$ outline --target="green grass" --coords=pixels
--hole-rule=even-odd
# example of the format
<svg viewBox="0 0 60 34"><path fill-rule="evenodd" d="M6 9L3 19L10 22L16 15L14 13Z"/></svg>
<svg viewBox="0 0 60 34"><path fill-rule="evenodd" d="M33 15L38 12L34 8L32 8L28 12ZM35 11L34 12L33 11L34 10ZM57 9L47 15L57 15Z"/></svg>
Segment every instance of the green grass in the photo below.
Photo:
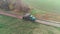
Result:
<svg viewBox="0 0 60 34"><path fill-rule="evenodd" d="M9 16L0 15L0 34L32 34L32 32L34 28L37 28L38 24L37 23L33 23L28 21L21 20L16 18L8 17Z"/></svg>
<svg viewBox="0 0 60 34"><path fill-rule="evenodd" d="M59 14L60 14L60 0L22 0L25 2L29 5L40 10L49 12L53 12Z"/></svg>

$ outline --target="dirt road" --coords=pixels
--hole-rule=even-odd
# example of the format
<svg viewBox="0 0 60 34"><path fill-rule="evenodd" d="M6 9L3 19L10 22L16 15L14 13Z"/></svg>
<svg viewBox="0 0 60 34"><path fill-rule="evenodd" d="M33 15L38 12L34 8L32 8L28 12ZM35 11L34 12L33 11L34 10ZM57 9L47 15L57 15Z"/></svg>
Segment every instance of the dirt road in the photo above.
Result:
<svg viewBox="0 0 60 34"><path fill-rule="evenodd" d="M22 16L16 15L17 14L12 14L6 13L1 10L0 9L0 14L4 15L13 17L17 18L22 19Z"/></svg>
<svg viewBox="0 0 60 34"><path fill-rule="evenodd" d="M52 22L51 20L51 22L45 21L38 20L34 21L36 22L47 25L58 27L60 27L60 24ZM17 18L22 19L22 16L17 15L15 14L5 13L4 11L0 10L0 14L13 17Z"/></svg>

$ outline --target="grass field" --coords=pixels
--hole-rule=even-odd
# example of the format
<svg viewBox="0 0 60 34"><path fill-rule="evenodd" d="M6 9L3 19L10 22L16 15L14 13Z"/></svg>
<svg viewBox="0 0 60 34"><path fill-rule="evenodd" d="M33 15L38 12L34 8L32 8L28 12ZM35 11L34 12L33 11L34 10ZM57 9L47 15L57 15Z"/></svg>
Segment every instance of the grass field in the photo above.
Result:
<svg viewBox="0 0 60 34"><path fill-rule="evenodd" d="M15 18L3 15L0 15L0 34L60 34L60 28L58 28L54 27L41 24L28 21L26 21ZM37 7L41 7L40 4L42 3L38 3L44 0L39 1L41 0L36 0L38 1L34 0L23 0L27 3L31 3L29 4L33 7L34 5L34 8L38 8L39 10L33 10L32 14L40 13L41 14L47 13L49 11L46 11L42 9L41 9ZM48 0L44 1L45 2ZM33 3L32 4L32 2L33 2ZM37 4L36 5L36 3L37 3ZM52 3L52 5L53 5L53 4ZM49 6L50 6L50 5L49 4ZM35 11L35 12L34 13L34 11ZM52 11L51 10L51 12L52 12Z"/></svg>
<svg viewBox="0 0 60 34"><path fill-rule="evenodd" d="M60 1L59 3L60 0L24 0L24 2L25 2L33 7L38 9L41 10L49 12L53 12L58 13L60 14Z"/></svg>

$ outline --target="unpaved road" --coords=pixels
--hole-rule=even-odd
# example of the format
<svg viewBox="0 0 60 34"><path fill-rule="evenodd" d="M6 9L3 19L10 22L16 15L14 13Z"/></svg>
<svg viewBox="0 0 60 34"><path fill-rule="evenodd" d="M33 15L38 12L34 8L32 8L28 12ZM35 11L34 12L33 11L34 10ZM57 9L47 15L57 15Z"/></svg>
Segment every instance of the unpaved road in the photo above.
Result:
<svg viewBox="0 0 60 34"><path fill-rule="evenodd" d="M60 27L60 24L52 22L44 21L40 20L36 20L36 22L47 25L58 27ZM9 16L17 18L22 19L22 16L21 16L14 14L6 13L1 10L0 9L0 14L2 14L8 16Z"/></svg>
<svg viewBox="0 0 60 34"><path fill-rule="evenodd" d="M49 21L37 20L35 21L38 22L38 23L47 25L56 27L60 27L60 24L52 22L51 20L49 23Z"/></svg>
<svg viewBox="0 0 60 34"><path fill-rule="evenodd" d="M6 13L1 10L0 9L0 14L2 14L8 16L15 17L21 19L22 19L22 16L16 15L17 14L12 14Z"/></svg>

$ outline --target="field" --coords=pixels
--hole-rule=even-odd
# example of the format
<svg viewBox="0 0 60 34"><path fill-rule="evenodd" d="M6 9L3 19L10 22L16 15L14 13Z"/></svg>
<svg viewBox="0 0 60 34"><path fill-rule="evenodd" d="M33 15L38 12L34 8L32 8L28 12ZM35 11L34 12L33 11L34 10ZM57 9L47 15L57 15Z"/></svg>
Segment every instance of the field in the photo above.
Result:
<svg viewBox="0 0 60 34"><path fill-rule="evenodd" d="M31 6L40 10L47 11L48 12L52 12L59 13L60 15L59 11L60 13L60 1L59 3L60 0L24 0L24 2L25 2Z"/></svg>
<svg viewBox="0 0 60 34"><path fill-rule="evenodd" d="M43 25L44 24L34 23L34 22L30 22L30 21L24 21L25 20L17 19L17 18L9 17L10 16L0 15L0 34L60 34L60 28L52 27L52 26ZM42 14L48 13L48 11L46 11L37 7L40 6L39 4L41 3L38 3L38 1L40 2L43 0L40 1L38 0L38 1L35 0L25 0L26 3L31 2L30 4L33 7L34 6L34 8L38 8L38 10L32 10L33 12L32 13L34 16L35 14L40 13L42 15ZM32 2L31 1L32 1ZM33 1L34 1L34 2ZM33 3L32 3L33 2ZM36 3L37 3L37 4ZM53 5L53 4L52 5ZM50 10L49 10L50 11ZM35 12L34 12L35 11ZM52 12L52 11L51 11Z"/></svg>

